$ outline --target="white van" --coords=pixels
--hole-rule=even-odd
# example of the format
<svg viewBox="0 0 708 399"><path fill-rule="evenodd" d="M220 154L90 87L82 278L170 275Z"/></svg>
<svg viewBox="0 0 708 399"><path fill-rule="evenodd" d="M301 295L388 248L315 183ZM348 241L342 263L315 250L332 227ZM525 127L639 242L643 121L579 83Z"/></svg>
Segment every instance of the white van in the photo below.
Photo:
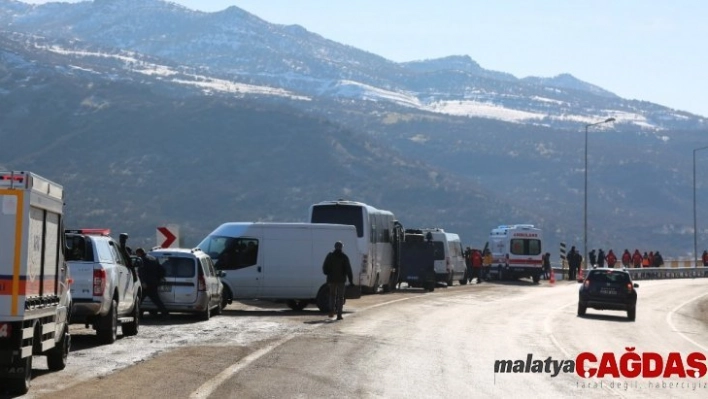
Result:
<svg viewBox="0 0 708 399"><path fill-rule="evenodd" d="M349 225L298 223L280 223L241 222L223 224L208 235L198 246L202 250L211 256L217 269L223 271L222 281L224 285L223 298L229 303L235 299L261 299L283 301L293 310L302 310L310 303L315 303L322 312L329 312L329 294L322 268L326 255L334 249L334 243L340 240L343 244L343 252L348 255L352 268L354 284L359 285L359 278L363 257L357 248L357 238L356 227Z"/></svg>
<svg viewBox="0 0 708 399"><path fill-rule="evenodd" d="M162 266L165 272L164 278L158 289L159 296L168 312L180 312L196 314L202 320L209 320L212 314L219 315L222 309L222 293L221 272L215 270L211 258L199 249L173 248L159 248L149 252ZM158 307L148 298L144 298L142 310L149 311L152 316L157 316Z"/></svg>
<svg viewBox="0 0 708 399"><path fill-rule="evenodd" d="M436 281L440 282L444 282L451 287L456 279L461 285L467 284L467 270L464 258L464 254L459 234L449 233L440 228L426 228L417 230L422 233L426 240L430 239L433 243L435 247L435 265Z"/></svg>

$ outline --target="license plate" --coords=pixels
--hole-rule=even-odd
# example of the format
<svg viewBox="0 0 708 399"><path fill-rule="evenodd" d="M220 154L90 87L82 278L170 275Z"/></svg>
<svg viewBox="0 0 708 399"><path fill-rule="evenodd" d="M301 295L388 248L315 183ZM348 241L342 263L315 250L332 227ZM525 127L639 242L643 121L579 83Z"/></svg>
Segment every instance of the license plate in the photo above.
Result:
<svg viewBox="0 0 708 399"><path fill-rule="evenodd" d="M617 295L617 291L616 289L606 288L601 288L600 293L606 295Z"/></svg>
<svg viewBox="0 0 708 399"><path fill-rule="evenodd" d="M158 289L159 292L171 292L172 286L170 285L160 285Z"/></svg>

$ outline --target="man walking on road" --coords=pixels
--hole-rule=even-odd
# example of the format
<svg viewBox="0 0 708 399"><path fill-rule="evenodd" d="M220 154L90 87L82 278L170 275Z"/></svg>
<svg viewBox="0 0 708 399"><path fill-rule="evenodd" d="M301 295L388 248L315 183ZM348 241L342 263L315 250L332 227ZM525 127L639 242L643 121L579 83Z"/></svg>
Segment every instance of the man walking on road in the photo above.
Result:
<svg viewBox="0 0 708 399"><path fill-rule="evenodd" d="M323 264L323 272L327 277L327 283L329 287L329 317L333 318L335 310L337 314L337 320L343 320L342 314L344 298L345 284L348 277L350 285L353 285L353 277L350 262L348 257L342 250L343 246L342 242L338 241L335 244L335 249L327 255Z"/></svg>

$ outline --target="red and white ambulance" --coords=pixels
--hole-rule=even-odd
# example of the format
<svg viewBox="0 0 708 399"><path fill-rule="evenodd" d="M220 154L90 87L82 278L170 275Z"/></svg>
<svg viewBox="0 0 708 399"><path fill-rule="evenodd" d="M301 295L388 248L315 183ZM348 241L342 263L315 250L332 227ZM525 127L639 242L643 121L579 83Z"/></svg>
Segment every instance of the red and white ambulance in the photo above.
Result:
<svg viewBox="0 0 708 399"><path fill-rule="evenodd" d="M542 230L531 224L516 224L514 225L501 225L491 230L488 243L493 260L489 271L490 277L498 280L524 278L532 278L535 283L539 282L542 271L542 243L543 237Z"/></svg>

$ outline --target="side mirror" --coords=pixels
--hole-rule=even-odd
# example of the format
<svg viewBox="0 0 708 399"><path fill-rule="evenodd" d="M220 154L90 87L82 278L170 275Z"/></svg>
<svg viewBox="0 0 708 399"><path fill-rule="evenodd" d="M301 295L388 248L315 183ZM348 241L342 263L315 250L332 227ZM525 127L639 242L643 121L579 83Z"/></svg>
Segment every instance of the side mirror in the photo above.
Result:
<svg viewBox="0 0 708 399"><path fill-rule="evenodd" d="M218 271L217 272L217 276L221 278L226 277L226 272L221 270L220 270Z"/></svg>

